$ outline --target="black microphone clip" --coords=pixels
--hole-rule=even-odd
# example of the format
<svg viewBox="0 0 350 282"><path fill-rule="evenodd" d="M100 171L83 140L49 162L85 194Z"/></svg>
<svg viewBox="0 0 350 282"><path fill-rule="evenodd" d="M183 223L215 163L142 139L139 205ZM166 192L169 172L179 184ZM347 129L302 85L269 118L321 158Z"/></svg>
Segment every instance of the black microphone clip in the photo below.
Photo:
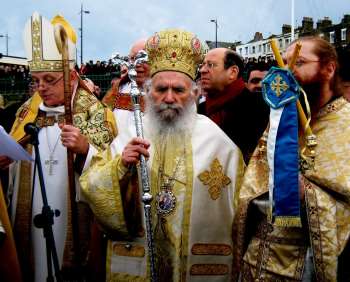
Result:
<svg viewBox="0 0 350 282"><path fill-rule="evenodd" d="M27 123L24 127L24 131L28 134L32 136L38 135L38 134L40 130L40 128L33 123Z"/></svg>

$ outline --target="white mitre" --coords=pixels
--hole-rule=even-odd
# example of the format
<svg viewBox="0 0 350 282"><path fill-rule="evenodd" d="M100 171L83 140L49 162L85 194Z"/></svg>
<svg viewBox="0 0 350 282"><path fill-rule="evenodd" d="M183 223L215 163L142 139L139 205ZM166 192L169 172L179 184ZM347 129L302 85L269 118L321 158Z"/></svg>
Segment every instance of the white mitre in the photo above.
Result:
<svg viewBox="0 0 350 282"><path fill-rule="evenodd" d="M74 68L76 52L76 35L74 30L68 22L61 16L56 16L51 22L37 13L38 12L34 12L30 19L26 23L23 34L28 63L31 71L63 71L62 56L57 47L54 35L54 26L58 24L62 25L66 30L68 37L68 42L69 64L71 69Z"/></svg>

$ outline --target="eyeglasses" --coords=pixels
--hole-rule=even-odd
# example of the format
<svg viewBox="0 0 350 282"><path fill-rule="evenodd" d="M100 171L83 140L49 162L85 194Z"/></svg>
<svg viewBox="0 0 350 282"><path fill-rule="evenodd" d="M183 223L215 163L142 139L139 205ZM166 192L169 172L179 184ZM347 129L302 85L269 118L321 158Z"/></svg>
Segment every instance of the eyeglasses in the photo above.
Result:
<svg viewBox="0 0 350 282"><path fill-rule="evenodd" d="M211 70L212 69L215 67L219 66L218 65L217 63L209 62L204 62L201 64L199 64L199 69L201 69L206 66L207 68Z"/></svg>
<svg viewBox="0 0 350 282"><path fill-rule="evenodd" d="M311 60L297 59L295 63L296 68L297 67L300 67L307 64L317 62L319 62L319 60Z"/></svg>
<svg viewBox="0 0 350 282"><path fill-rule="evenodd" d="M62 81L63 76L63 75L55 79L54 77L50 76L45 76L41 79L33 78L33 76L30 85L30 87L34 89L38 89L40 85L40 83L46 87L49 86L51 87L56 85L61 79Z"/></svg>

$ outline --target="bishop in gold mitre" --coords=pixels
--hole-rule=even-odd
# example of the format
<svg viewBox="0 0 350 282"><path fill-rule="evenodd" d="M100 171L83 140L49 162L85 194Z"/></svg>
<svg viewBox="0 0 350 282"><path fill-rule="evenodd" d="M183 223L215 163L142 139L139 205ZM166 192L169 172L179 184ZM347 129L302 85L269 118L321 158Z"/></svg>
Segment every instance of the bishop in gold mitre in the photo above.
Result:
<svg viewBox="0 0 350 282"><path fill-rule="evenodd" d="M109 240L107 254L107 281L150 281L148 254L142 205L140 198L142 192L137 184L140 180L137 172L140 153L148 158L147 167L150 178L150 189L153 196L152 209L153 229L156 258L156 271L159 281L226 281L230 281L232 272L232 252L235 247L232 242L231 233L234 211L235 194L241 179L243 168L242 156L236 145L209 118L196 114L195 95L196 86L193 81L199 64L202 60L205 49L202 42L191 32L175 29L159 31L149 38L146 44L152 76L147 85L146 108L144 119L145 139L132 137L120 147L124 139L123 130L114 141L109 150L99 154L90 153L84 166L89 167L80 179L84 195L102 226L109 231L113 240Z"/></svg>

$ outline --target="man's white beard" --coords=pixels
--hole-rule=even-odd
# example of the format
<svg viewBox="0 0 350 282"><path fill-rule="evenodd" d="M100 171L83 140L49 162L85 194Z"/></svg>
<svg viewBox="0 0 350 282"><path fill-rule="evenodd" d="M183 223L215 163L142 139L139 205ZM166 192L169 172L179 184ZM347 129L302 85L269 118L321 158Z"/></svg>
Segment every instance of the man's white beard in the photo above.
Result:
<svg viewBox="0 0 350 282"><path fill-rule="evenodd" d="M182 109L175 105L175 109L168 109L170 107L174 107L167 105L164 103L159 107L155 106L152 98L148 93L145 96L146 101L145 122L145 135L153 140L166 140L169 138L179 137L182 138L186 135L190 135L192 131L193 127L195 123L196 113L196 107L194 99L190 99L184 106ZM168 108L164 111L159 111L160 107L165 107Z"/></svg>

